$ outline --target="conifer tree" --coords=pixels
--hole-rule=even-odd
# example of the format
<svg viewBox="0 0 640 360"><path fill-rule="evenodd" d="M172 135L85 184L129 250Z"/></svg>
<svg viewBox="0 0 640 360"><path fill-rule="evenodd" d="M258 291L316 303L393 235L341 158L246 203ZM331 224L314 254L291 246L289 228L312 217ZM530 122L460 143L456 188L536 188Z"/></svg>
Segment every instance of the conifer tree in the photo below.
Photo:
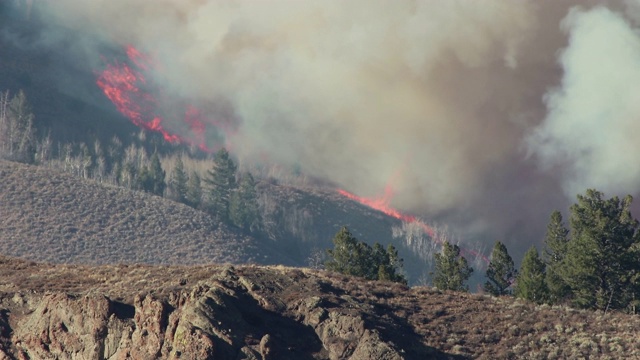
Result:
<svg viewBox="0 0 640 360"><path fill-rule="evenodd" d="M433 273L432 272L434 285L438 288L443 290L468 291L468 285L464 285L473 272L473 268L469 266L466 259L460 255L460 248L456 245L445 241L443 244L442 252L434 255L435 263L435 269Z"/></svg>
<svg viewBox="0 0 640 360"><path fill-rule="evenodd" d="M232 193L229 211L230 215L230 219L234 225L245 230L253 232L259 230L262 222L257 197L256 186L255 181L251 173L247 173L242 177L237 190Z"/></svg>
<svg viewBox="0 0 640 360"><path fill-rule="evenodd" d="M533 246L525 253L516 282L514 293L516 297L539 303L539 304L548 300L548 293L545 281L545 264L539 256L537 249Z"/></svg>
<svg viewBox="0 0 640 360"><path fill-rule="evenodd" d="M567 254L563 264L564 279L571 289L573 304L580 307L604 310L611 309L620 309L626 307L635 293L632 278L638 269L638 262L635 257L636 233L639 222L632 217L630 211L632 196L627 196L621 200L617 197L606 200L601 192L589 188L585 195L578 195L578 202L571 207L571 216L570 221L572 238L568 243Z"/></svg>
<svg viewBox="0 0 640 360"><path fill-rule="evenodd" d="M490 294L496 296L509 295L512 293L509 289L514 282L517 274L513 260L509 254L505 245L498 241L495 245L492 252L490 262L486 272L486 276L488 280L484 285L484 290Z"/></svg>
<svg viewBox="0 0 640 360"><path fill-rule="evenodd" d="M165 176L165 172L162 168L158 155L155 152L152 156L149 167L146 166L142 167L138 176L138 185L141 190L151 193L155 195L162 196L166 187Z"/></svg>
<svg viewBox="0 0 640 360"><path fill-rule="evenodd" d="M546 265L545 281L549 294L549 302L554 304L564 301L570 294L570 289L563 277L567 275L562 273L565 269L563 263L567 253L569 237L568 238L569 230L565 228L561 213L556 210L551 215L545 238L544 260Z"/></svg>
<svg viewBox="0 0 640 360"><path fill-rule="evenodd" d="M118 181L120 185L133 189L137 188L138 180L138 176L139 172L137 167L135 163L131 161L127 161L120 172L120 178Z"/></svg>
<svg viewBox="0 0 640 360"><path fill-rule="evenodd" d="M154 153L151 159L150 171L153 181L152 193L159 196L163 196L166 186L166 182L165 180L166 174L161 165L158 154Z"/></svg>
<svg viewBox="0 0 640 360"><path fill-rule="evenodd" d="M37 141L33 122L35 117L24 92L21 89L10 101L8 98L8 92L4 93L0 96L0 155L10 160L28 163L35 163L36 145Z"/></svg>
<svg viewBox="0 0 640 360"><path fill-rule="evenodd" d="M374 277L378 280L391 281L401 283L407 285L407 280L404 275L400 273L400 272L403 267L403 259L398 256L398 251L393 245L389 244L386 250L379 243L375 243L373 249L373 255L375 264L377 264L377 272Z"/></svg>
<svg viewBox="0 0 640 360"><path fill-rule="evenodd" d="M208 171L204 181L207 186L206 193L206 200L207 210L211 213L219 217L222 222L229 222L229 211L230 201L232 193L236 187L236 172L237 168L226 149L222 148L215 155L213 160L214 164L213 169Z"/></svg>
<svg viewBox="0 0 640 360"><path fill-rule="evenodd" d="M186 204L194 208L200 208L201 203L203 194L201 186L201 182L200 177L196 171L192 171L188 181L187 187L186 200Z"/></svg>
<svg viewBox="0 0 640 360"><path fill-rule="evenodd" d="M188 183L189 180L184 168L184 164L180 155L177 159L175 167L172 171L169 186L171 197L174 200L183 203L187 203L187 199Z"/></svg>
<svg viewBox="0 0 640 360"><path fill-rule="evenodd" d="M325 264L326 270L335 271L343 274L370 278L371 270L371 264L367 258L366 249L351 233L347 227L342 227L333 239L334 249L326 250L329 258Z"/></svg>
<svg viewBox="0 0 640 360"><path fill-rule="evenodd" d="M329 258L325 263L325 269L338 272L345 274L362 277L369 280L381 280L397 282L406 284L407 280L401 273L403 260L399 257L396 249L390 244L386 251L379 243L375 243L373 247L355 238L346 227L342 227L333 239L334 245L334 249L326 250Z"/></svg>
<svg viewBox="0 0 640 360"><path fill-rule="evenodd" d="M94 166L94 160L92 155L87 145L84 142L80 144L80 176L86 179L90 178L92 175L92 170Z"/></svg>

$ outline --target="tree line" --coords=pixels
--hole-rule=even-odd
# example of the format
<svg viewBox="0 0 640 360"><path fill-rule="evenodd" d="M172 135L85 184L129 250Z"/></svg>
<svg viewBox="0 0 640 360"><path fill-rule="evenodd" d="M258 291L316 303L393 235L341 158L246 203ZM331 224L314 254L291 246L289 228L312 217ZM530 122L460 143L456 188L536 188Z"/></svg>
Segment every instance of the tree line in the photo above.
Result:
<svg viewBox="0 0 640 360"><path fill-rule="evenodd" d="M637 221L630 213L632 197L606 199L602 192L592 189L577 197L577 201L570 209L568 227L559 211L551 214L541 253L534 245L526 253L518 270L503 243L496 242L485 275L484 291L494 295L511 295L539 303L568 304L581 308L626 310L635 313L640 289L640 234ZM24 92L20 91L13 96L6 92L0 92L0 158L31 164L39 164L69 172L78 176L163 196L210 213L221 221L253 233L260 232L263 226L257 199L256 181L250 172L241 173L224 147L213 155L205 172L187 171L181 155L168 175L163 168L163 159L156 150L150 157L144 147L132 144L127 147L115 136L105 145L96 139L92 144L53 144L50 136L37 134L34 124L35 116ZM371 279L407 282L402 272L402 261L393 245L385 248L378 244L372 246L358 240L344 227L334 238L334 249L328 251L329 260L325 264L327 269ZM468 291L467 281L474 272L456 244L445 242L440 253L434 255L432 278L435 286L446 290ZM144 142L145 132L140 132L139 139Z"/></svg>
<svg viewBox="0 0 640 360"><path fill-rule="evenodd" d="M403 259L398 256L398 252L393 245L389 245L386 249L380 244L376 242L372 247L365 242L357 240L348 229L347 227L342 227L338 232L333 239L334 249L327 250L328 260L324 263L327 270L334 271L348 275L356 276L364 278L368 280L376 280L397 282L407 284L407 280L402 271L403 263Z"/></svg>
<svg viewBox="0 0 640 360"><path fill-rule="evenodd" d="M585 194L577 195L577 202L570 207L569 227L565 224L560 210L552 212L545 236L542 254L534 245L527 251L518 270L505 245L500 242L495 243L485 275L487 279L483 286L483 291L496 296L511 295L541 304L564 304L580 308L602 310L619 310L635 313L638 305L640 290L640 233L638 229L639 222L630 213L633 198L629 195L621 199L617 196L606 199L603 193L590 188ZM445 243L441 253L435 255L435 270L432 275L435 287L450 290L465 291L469 288L464 284L474 270L468 266L457 245Z"/></svg>
<svg viewBox="0 0 640 360"><path fill-rule="evenodd" d="M144 147L132 144L125 148L121 140L115 135L105 146L96 138L90 146L83 142L78 144L68 143L54 145L49 135L38 137L34 123L35 116L24 92L20 91L12 97L8 91L0 93L0 158L30 164L42 165L61 170L86 179L90 179L149 193L155 195L165 197L208 212L221 221L253 233L259 232L263 226L257 199L256 181L250 172L238 173L236 165L226 149L222 148L212 156L209 168L202 177L196 170L187 173L181 155L177 159L176 164L168 175L163 168L161 156L155 150L150 157ZM141 142L145 142L146 133L143 131L137 136Z"/></svg>
<svg viewBox="0 0 640 360"><path fill-rule="evenodd" d="M602 192L591 189L577 196L577 202L570 207L568 228L560 211L552 211L544 240L544 247L541 254L534 245L525 254L518 270L504 243L496 242L485 274L486 282L481 286L484 292L497 296L513 296L541 304L562 304L580 308L606 311L615 310L635 313L640 301L640 238L639 223L630 213L633 198L629 195L621 199L617 196L607 199ZM325 264L327 269L372 280L388 280L406 283L406 279L402 274L402 260L391 245L386 252L378 243L372 247L356 239L343 227L334 238L334 249L328 250L329 259ZM440 252L434 255L432 278L434 286L444 290L469 291L467 282L474 271L462 254L459 246L445 241Z"/></svg>

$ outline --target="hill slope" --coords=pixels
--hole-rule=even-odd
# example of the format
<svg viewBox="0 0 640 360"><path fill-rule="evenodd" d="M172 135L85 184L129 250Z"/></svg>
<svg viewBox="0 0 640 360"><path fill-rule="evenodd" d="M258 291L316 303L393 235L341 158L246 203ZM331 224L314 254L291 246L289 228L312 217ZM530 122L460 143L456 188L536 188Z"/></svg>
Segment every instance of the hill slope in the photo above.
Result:
<svg viewBox="0 0 640 360"><path fill-rule="evenodd" d="M512 299L441 291L423 287L409 288L393 283L369 282L321 271L280 267L224 266L169 267L136 265L103 266L47 265L0 257L0 358L70 358L149 359L169 358L194 359L502 359L528 358L601 359L640 358L640 341L636 338L640 320L637 316L578 311L562 307L537 306Z"/></svg>
<svg viewBox="0 0 640 360"><path fill-rule="evenodd" d="M245 263L278 264L305 266L314 255L322 255L326 249L333 247L331 238L345 224L358 239L371 243L394 244L403 258L410 282L414 283L428 268L426 261L429 250L434 250L433 243L426 235L403 234L394 237L394 232L402 232L403 222L344 197L328 189L279 185L264 181L259 186L259 199L265 223L265 236L258 238L244 234L236 229L214 221L208 214L169 200L143 193L78 178L47 168L0 161L0 253L34 260L61 263L107 264L119 262L161 264Z"/></svg>
<svg viewBox="0 0 640 360"><path fill-rule="evenodd" d="M257 262L265 264L281 263L289 264L292 260L276 253L266 244L215 221L205 213L166 199L120 188L105 186L44 168L0 161L0 253L39 261L94 264L119 263L186 264L221 263L244 263Z"/></svg>

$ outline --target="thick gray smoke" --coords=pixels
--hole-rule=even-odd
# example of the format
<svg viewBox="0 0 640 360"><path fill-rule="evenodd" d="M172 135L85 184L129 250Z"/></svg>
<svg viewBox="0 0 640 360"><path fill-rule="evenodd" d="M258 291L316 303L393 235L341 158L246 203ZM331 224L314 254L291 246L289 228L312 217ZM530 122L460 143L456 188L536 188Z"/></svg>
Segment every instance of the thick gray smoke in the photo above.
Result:
<svg viewBox="0 0 640 360"><path fill-rule="evenodd" d="M513 243L526 235L528 240L540 240L548 214L555 208L564 209L573 196L588 187L633 194L640 190L640 170L632 163L640 143L633 138L639 125L640 105L634 85L640 84L640 39L636 27L640 6L634 1L589 2L585 1L495 0L303 1L125 0L55 0L35 4L46 19L105 43L132 45L153 55L162 65L157 77L167 92L204 104L224 104L239 128L227 139L236 155L244 161L267 158L282 165L299 166L308 174L326 178L360 195L379 195L391 178L396 195L394 205L458 225L465 224L465 230ZM209 116L218 115L214 105Z"/></svg>
<svg viewBox="0 0 640 360"><path fill-rule="evenodd" d="M530 139L531 146L547 168L557 166L564 175L564 185L569 194L581 192L589 186L611 193L636 193L640 187L640 167L636 166L637 156L640 151L640 143L637 138L640 133L640 93L637 89L640 83L640 37L638 31L621 15L604 8L597 8L588 11L577 9L572 10L562 23L562 27L569 35L569 46L561 52L560 61L564 70L561 86L549 91L545 99L548 110L547 118Z"/></svg>

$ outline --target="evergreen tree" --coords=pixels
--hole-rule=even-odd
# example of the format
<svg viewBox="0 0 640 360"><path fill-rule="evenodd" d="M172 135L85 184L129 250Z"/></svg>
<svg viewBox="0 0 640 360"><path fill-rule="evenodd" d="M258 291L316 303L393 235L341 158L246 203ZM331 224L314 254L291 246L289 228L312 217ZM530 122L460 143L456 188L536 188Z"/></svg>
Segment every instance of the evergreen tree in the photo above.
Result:
<svg viewBox="0 0 640 360"><path fill-rule="evenodd" d="M545 264L539 256L537 249L533 246L525 253L516 282L514 292L516 297L521 298L538 303L544 303L548 298L548 293L545 281Z"/></svg>
<svg viewBox="0 0 640 360"><path fill-rule="evenodd" d="M154 153L151 159L151 162L149 167L144 166L141 170L138 176L138 187L142 190L158 196L163 196L166 185L165 178L165 172L162 168L158 155Z"/></svg>
<svg viewBox="0 0 640 360"><path fill-rule="evenodd" d="M397 249L393 245L389 244L386 250L379 243L375 243L373 249L373 255L375 264L377 264L377 272L374 277L378 280L389 281L401 283L407 285L407 280L404 275L400 273L403 266L403 259L399 257Z"/></svg>
<svg viewBox="0 0 640 360"><path fill-rule="evenodd" d="M80 153L81 158L80 163L80 176L86 179L90 178L92 175L92 170L94 166L94 160L92 155L87 145L84 142L80 144Z"/></svg>
<svg viewBox="0 0 640 360"><path fill-rule="evenodd" d="M139 190L146 191L144 192L152 193L153 185L153 179L149 169L146 165L137 170L139 170L135 177L136 179L134 182L133 188Z"/></svg>
<svg viewBox="0 0 640 360"><path fill-rule="evenodd" d="M166 186L166 182L165 180L166 174L161 165L158 154L154 153L151 159L150 170L153 185L151 191L154 195L163 196Z"/></svg>
<svg viewBox="0 0 640 360"><path fill-rule="evenodd" d="M138 175L139 171L135 163L128 160L124 165L121 171L119 171L120 174L119 185L124 186L128 188L133 189L137 188L138 180Z"/></svg>
<svg viewBox="0 0 640 360"><path fill-rule="evenodd" d="M326 250L329 258L325 264L326 270L335 271L343 274L363 277L371 279L371 254L367 250L366 245L358 241L350 232L347 227L342 227L333 239L334 249Z"/></svg>
<svg viewBox="0 0 640 360"><path fill-rule="evenodd" d="M636 232L639 222L632 217L630 211L632 196L627 196L621 200L617 197L605 200L602 193L589 188L585 195L578 195L578 202L571 207L571 217L570 221L572 237L568 244L566 257L563 264L564 279L571 289L573 302L576 306L604 310L625 308L635 294L632 276L637 273L638 263L635 257Z"/></svg>
<svg viewBox="0 0 640 360"><path fill-rule="evenodd" d="M183 162L180 156L179 158L178 156L176 164L171 174L171 179L169 185L171 196L173 200L183 203L187 203L188 179L187 173L185 171Z"/></svg>
<svg viewBox="0 0 640 360"><path fill-rule="evenodd" d="M373 247L355 238L345 226L336 235L333 240L334 244L334 249L326 250L329 258L325 263L325 269L338 272L345 274L362 277L369 280L381 280L397 282L406 284L407 280L401 273L403 260L399 258L397 250L390 244L386 251L379 243L375 243Z"/></svg>
<svg viewBox="0 0 640 360"><path fill-rule="evenodd" d="M36 145L37 141L33 122L35 117L24 92L22 90L10 100L8 98L8 92L1 94L0 99L0 155L10 160L28 163L35 163Z"/></svg>
<svg viewBox="0 0 640 360"><path fill-rule="evenodd" d="M515 280L517 273L513 260L509 254L505 245L498 241L495 245L492 252L490 262L486 274L488 280L484 285L484 290L489 293L495 296L508 295L512 294L509 289Z"/></svg>
<svg viewBox="0 0 640 360"><path fill-rule="evenodd" d="M95 161L93 174L93 178L99 181L102 181L106 175L107 171L107 163L103 149L101 143L98 139L95 139L93 148L95 156Z"/></svg>
<svg viewBox="0 0 640 360"><path fill-rule="evenodd" d="M251 172L242 177L237 190L232 193L229 211L230 215L230 219L234 225L245 230L253 232L261 228L261 224L262 222L257 199L256 184Z"/></svg>
<svg viewBox="0 0 640 360"><path fill-rule="evenodd" d="M563 263L567 252L569 237L568 238L569 230L565 228L562 216L559 211L554 211L551 215L547 230L545 237L545 244L544 259L546 266L546 275L545 280L549 295L549 303L558 303L564 301L570 294L571 290L563 278L567 274L562 274L564 267Z"/></svg>
<svg viewBox="0 0 640 360"><path fill-rule="evenodd" d="M222 148L215 155L213 160L214 164L213 169L208 171L204 181L208 188L206 190L206 202L207 210L218 217L225 222L229 221L229 210L231 195L236 186L236 166L230 156L226 149Z"/></svg>
<svg viewBox="0 0 640 360"><path fill-rule="evenodd" d="M435 271L432 273L434 284L437 288L444 290L464 291L468 291L468 287L465 283L473 273L473 269L469 266L466 259L460 255L460 249L457 245L444 241L442 252L434 255L435 261Z"/></svg>
<svg viewBox="0 0 640 360"><path fill-rule="evenodd" d="M186 204L194 208L200 208L201 203L203 194L201 186L201 182L200 177L196 171L192 171L188 181L187 187L186 200Z"/></svg>
<svg viewBox="0 0 640 360"><path fill-rule="evenodd" d="M117 179L120 177L119 174L122 169L122 165L124 156L124 150L122 142L118 136L114 135L111 139L108 145L107 154L108 171L112 172L111 173L111 177L116 181L113 182L117 183Z"/></svg>

